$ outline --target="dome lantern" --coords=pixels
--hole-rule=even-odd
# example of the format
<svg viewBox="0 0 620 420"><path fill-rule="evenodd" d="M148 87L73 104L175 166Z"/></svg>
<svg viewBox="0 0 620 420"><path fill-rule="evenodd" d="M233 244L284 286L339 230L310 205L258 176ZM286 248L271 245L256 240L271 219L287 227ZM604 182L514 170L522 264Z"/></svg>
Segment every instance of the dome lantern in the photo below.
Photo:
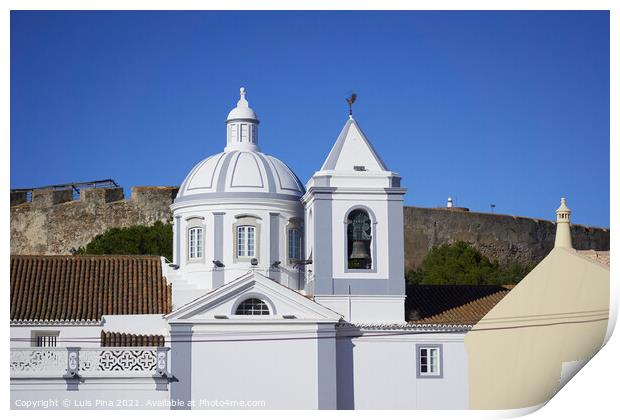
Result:
<svg viewBox="0 0 620 420"><path fill-rule="evenodd" d="M227 126L227 144L225 151L239 150L258 151L258 127L259 121L253 109L249 107L249 104L246 98L246 91L244 87L240 87L240 98L235 108L230 111L226 120Z"/></svg>

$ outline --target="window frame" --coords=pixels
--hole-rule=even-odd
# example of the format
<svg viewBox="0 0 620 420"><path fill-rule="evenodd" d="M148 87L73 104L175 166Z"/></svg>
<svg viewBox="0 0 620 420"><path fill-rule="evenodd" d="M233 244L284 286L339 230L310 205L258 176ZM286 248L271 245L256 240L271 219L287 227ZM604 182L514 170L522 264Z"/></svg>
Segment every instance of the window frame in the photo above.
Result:
<svg viewBox="0 0 620 420"><path fill-rule="evenodd" d="M416 344L416 378L443 378L444 373L443 352L443 344ZM422 372L422 350L426 351L427 365L429 367L433 366L430 352L435 351L437 352L436 360L437 366L437 372Z"/></svg>
<svg viewBox="0 0 620 420"><path fill-rule="evenodd" d="M295 226L287 228L287 257L290 262L298 261L302 259L302 238L301 229ZM297 256L292 255L291 249L296 245L297 249ZM291 235L294 231L298 237L294 241L291 239Z"/></svg>
<svg viewBox="0 0 620 420"><path fill-rule="evenodd" d="M205 218L201 216L190 216L185 219L185 261L188 263L204 263L206 256L206 227ZM201 229L201 243L202 247L200 256L191 257L191 232L195 229Z"/></svg>
<svg viewBox="0 0 620 420"><path fill-rule="evenodd" d="M304 224L302 218L296 217L291 217L288 221L285 227L284 236L285 251L284 256L285 260L288 265L292 267L299 261L305 259ZM296 258L291 255L291 244L290 231L292 230L296 230L298 235L298 248L299 256Z"/></svg>
<svg viewBox="0 0 620 420"><path fill-rule="evenodd" d="M196 226L188 228L188 259L192 261L198 260L202 260L204 257L204 228ZM195 243L194 248L196 255L192 255L192 232L198 232Z"/></svg>
<svg viewBox="0 0 620 420"><path fill-rule="evenodd" d="M58 343L59 331L32 331L31 339L32 341L32 347L41 348L56 348ZM40 345L40 343L47 343L44 345ZM49 340L45 340L46 337ZM43 340L39 340L43 338Z"/></svg>
<svg viewBox="0 0 620 420"><path fill-rule="evenodd" d="M260 261L260 235L261 231L259 221L261 217L247 214L243 214L235 216L237 220L232 226L232 235L233 239L232 254L234 263L243 262L249 262L254 258ZM254 228L254 254L251 256L243 255L239 255L239 227L250 227ZM246 253L248 245L247 231L244 239Z"/></svg>
<svg viewBox="0 0 620 420"><path fill-rule="evenodd" d="M236 244L236 254L238 259L247 259L256 258L256 227L252 225L238 225L236 228L237 239ZM244 240L240 241L240 232L243 232L243 239ZM252 246L252 254L250 254L250 243ZM252 239L250 242L250 232L252 232ZM243 255L239 252L242 250L243 251Z"/></svg>
<svg viewBox="0 0 620 420"><path fill-rule="evenodd" d="M262 317L269 316L273 315L269 304L267 301L256 296L248 296L239 302L235 307L233 312L235 316L243 317L252 316L258 316ZM260 313L255 313L255 307L253 306L249 308L252 313L238 313L242 306L246 304L246 302L250 302L251 300L253 304L263 305L261 309L260 308ZM266 310L266 313L262 313L262 312Z"/></svg>

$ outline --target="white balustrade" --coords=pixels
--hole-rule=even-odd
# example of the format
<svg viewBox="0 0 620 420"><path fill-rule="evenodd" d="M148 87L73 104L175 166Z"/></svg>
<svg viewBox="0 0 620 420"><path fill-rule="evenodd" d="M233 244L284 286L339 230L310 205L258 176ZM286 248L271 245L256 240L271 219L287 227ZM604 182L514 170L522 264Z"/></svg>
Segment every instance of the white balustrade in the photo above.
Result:
<svg viewBox="0 0 620 420"><path fill-rule="evenodd" d="M35 348L11 349L11 378L30 377L54 377L58 378L76 376L82 377L161 376L167 374L168 357L167 348L141 347L120 347L80 348L71 347L67 348Z"/></svg>
<svg viewBox="0 0 620 420"><path fill-rule="evenodd" d="M32 349L11 349L10 354L10 371L11 377L18 376L43 376L62 377L66 372L68 356L67 350L62 348L36 348Z"/></svg>

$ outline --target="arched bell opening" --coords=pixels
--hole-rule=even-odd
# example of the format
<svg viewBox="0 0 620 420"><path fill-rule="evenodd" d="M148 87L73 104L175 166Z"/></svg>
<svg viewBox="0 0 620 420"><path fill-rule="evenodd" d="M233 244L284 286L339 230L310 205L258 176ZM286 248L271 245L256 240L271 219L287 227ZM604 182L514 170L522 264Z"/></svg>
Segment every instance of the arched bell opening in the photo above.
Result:
<svg viewBox="0 0 620 420"><path fill-rule="evenodd" d="M348 269L372 269L372 255L371 251L372 233L372 223L368 213L365 210L357 209L350 212L347 219L347 253Z"/></svg>

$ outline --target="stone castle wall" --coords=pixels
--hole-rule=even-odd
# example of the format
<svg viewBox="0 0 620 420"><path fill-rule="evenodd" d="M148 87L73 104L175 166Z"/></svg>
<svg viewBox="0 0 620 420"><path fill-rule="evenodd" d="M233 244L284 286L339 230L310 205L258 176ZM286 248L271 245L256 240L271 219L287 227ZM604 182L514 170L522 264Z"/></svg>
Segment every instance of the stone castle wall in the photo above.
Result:
<svg viewBox="0 0 620 420"><path fill-rule="evenodd" d="M26 193L11 193L10 248L12 254L70 254L72 249L77 249L91 241L94 237L113 227L127 227L135 225L151 225L157 221L165 222L172 217L169 207L177 193L179 187L132 187L130 199L124 200L123 188L103 188L81 189L79 200L73 200L71 190L33 190L31 202L26 202Z"/></svg>
<svg viewBox="0 0 620 420"><path fill-rule="evenodd" d="M504 265L508 263L537 264L550 252L554 245L556 225L551 221L525 217L434 208L405 207L404 211L406 270L418 267L432 247L461 240L474 245L487 257ZM610 229L573 224L571 228L573 247L579 249L610 250Z"/></svg>
<svg viewBox="0 0 620 420"><path fill-rule="evenodd" d="M131 198L125 201L122 188L82 189L79 200L73 200L71 190L33 190L31 200L27 201L26 193L11 193L11 254L66 254L86 244L96 236L113 227L126 227L134 225L150 225L159 220L165 222L171 218L170 205L178 192L178 187L132 187ZM433 246L463 240L474 245L486 256L503 264L514 262L525 263L537 263L552 249L555 235L555 222L530 218L434 208L404 207L404 222L406 270L418 267ZM582 225L572 225L573 245L577 249L609 250L610 234L608 229L587 227Z"/></svg>

